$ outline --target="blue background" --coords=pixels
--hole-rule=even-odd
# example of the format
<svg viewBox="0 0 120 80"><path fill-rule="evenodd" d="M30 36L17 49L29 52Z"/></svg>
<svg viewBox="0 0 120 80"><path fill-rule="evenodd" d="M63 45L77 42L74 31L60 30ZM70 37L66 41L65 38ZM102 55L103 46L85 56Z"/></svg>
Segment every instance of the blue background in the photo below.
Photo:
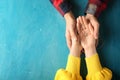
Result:
<svg viewBox="0 0 120 80"><path fill-rule="evenodd" d="M66 44L65 33L65 21L63 17L58 13L48 0L0 0L0 80L53 80L56 70L62 67L64 68L66 64L67 58L69 51ZM113 71L113 80L119 80L120 78L120 67L119 69L120 63L120 0L111 0L109 4L107 9L103 12L99 19L98 19L100 23L100 43L98 49L98 50L100 57L101 62L103 66L107 66L109 68ZM77 18L78 15L83 15L87 2L87 0L74 0L73 2L72 0L73 6L73 12ZM80 73L84 76L86 75L86 70ZM85 64L84 64L82 69L86 69Z"/></svg>

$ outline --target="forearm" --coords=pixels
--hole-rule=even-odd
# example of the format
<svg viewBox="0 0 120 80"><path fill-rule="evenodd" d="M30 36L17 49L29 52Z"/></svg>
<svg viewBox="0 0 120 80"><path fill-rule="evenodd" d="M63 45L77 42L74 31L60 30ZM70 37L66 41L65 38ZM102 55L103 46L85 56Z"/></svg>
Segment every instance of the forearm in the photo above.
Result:
<svg viewBox="0 0 120 80"><path fill-rule="evenodd" d="M78 57L79 58L81 54L80 50L79 52L71 50L70 52L70 56L71 55L75 57Z"/></svg>
<svg viewBox="0 0 120 80"><path fill-rule="evenodd" d="M72 46L70 50L70 55L77 57L80 57L82 48L79 43L78 39L73 39L72 44Z"/></svg>
<svg viewBox="0 0 120 80"><path fill-rule="evenodd" d="M70 73L81 74L79 73L80 69L80 65L81 59L82 58L74 56L71 54L69 54L67 63L66 68L66 70L70 72Z"/></svg>
<svg viewBox="0 0 120 80"><path fill-rule="evenodd" d="M96 48L95 46L90 46L92 47L86 47L85 50L85 55L86 57L90 57L95 54L97 53Z"/></svg>
<svg viewBox="0 0 120 80"><path fill-rule="evenodd" d="M85 50L86 59L85 57L86 61L86 62L88 73L86 79L87 80L91 80L89 79L94 80L98 80L96 79L105 80L111 80L112 76L112 74L111 70L107 69L108 68L103 68L101 65L99 57L95 47L95 44L92 44L88 45L84 48Z"/></svg>
<svg viewBox="0 0 120 80"><path fill-rule="evenodd" d="M80 75L80 65L81 59L77 57L70 55L68 57L67 66L66 64L66 69L59 69L56 74L55 77L55 79L53 80L82 80L82 77Z"/></svg>
<svg viewBox="0 0 120 80"><path fill-rule="evenodd" d="M86 58L86 63L88 71L88 73L86 77L86 80L111 80L112 76L112 71L110 69L103 67L105 68L102 67L100 62L98 54L97 53L92 56L88 58Z"/></svg>
<svg viewBox="0 0 120 80"><path fill-rule="evenodd" d="M75 20L75 18L72 12L73 11L71 11L67 12L64 16L64 17L66 21L67 22Z"/></svg>
<svg viewBox="0 0 120 80"><path fill-rule="evenodd" d="M80 58L82 48L79 43L78 39L72 39L72 45L70 49L70 52L68 60L66 69L71 71L72 70L76 72L77 74L80 70L80 61L81 63ZM71 69L70 70L70 68L71 68Z"/></svg>
<svg viewBox="0 0 120 80"><path fill-rule="evenodd" d="M86 63L88 71L88 75L91 76L92 76L96 73L101 71L102 70L102 66L101 66L99 58L97 53L89 57L86 57Z"/></svg>

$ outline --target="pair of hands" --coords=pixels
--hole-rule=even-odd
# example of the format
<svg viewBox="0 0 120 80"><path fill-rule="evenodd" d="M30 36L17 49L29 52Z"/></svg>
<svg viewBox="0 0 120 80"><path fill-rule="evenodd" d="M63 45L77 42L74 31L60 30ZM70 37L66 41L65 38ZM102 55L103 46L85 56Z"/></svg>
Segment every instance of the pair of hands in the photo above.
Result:
<svg viewBox="0 0 120 80"><path fill-rule="evenodd" d="M90 57L89 56L96 52L95 43L96 43L96 39L98 39L99 25L98 21L97 20L93 15L89 14L85 15L87 16L78 17L77 20L77 22L71 12L68 13L64 15L66 16L64 16L66 20L66 36L67 44L72 54L73 52L75 56L79 56L78 53L79 51L79 54L82 49L83 48L84 48L86 55L86 56Z"/></svg>

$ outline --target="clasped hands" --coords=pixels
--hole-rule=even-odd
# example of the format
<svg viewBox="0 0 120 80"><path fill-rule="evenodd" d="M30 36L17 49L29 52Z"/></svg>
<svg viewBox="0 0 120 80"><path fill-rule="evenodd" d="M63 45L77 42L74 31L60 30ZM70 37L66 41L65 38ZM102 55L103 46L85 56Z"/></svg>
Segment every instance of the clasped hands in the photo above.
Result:
<svg viewBox="0 0 120 80"><path fill-rule="evenodd" d="M88 57L89 57L96 53L96 46L95 48L96 38L94 36L94 28L91 23L87 21L86 17L82 16L79 16L76 20L76 25L73 30L74 34L70 34L74 36L74 35L77 37L71 37L71 47L69 48L70 50L70 54L72 54L74 56L79 57L81 53L81 51L83 48L85 52L85 56Z"/></svg>

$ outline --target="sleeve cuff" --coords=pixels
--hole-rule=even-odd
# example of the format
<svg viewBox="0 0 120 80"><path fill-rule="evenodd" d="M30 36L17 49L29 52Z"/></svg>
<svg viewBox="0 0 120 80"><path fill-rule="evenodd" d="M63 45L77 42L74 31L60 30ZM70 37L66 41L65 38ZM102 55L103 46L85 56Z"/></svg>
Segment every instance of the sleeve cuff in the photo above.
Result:
<svg viewBox="0 0 120 80"><path fill-rule="evenodd" d="M72 73L79 74L80 74L80 64L81 60L80 62L81 59L78 57L74 57L76 56L69 55L68 58L66 69L68 71Z"/></svg>
<svg viewBox="0 0 120 80"><path fill-rule="evenodd" d="M87 7L85 14L86 13L90 14L95 15L97 8L98 7L94 4L88 4Z"/></svg>
<svg viewBox="0 0 120 80"><path fill-rule="evenodd" d="M67 0L50 0L50 1L57 10L63 17L64 15L64 14L70 11L72 6L71 5L69 1Z"/></svg>
<svg viewBox="0 0 120 80"><path fill-rule="evenodd" d="M94 4L98 6L100 6L101 2L100 0L89 0L89 4Z"/></svg>
<svg viewBox="0 0 120 80"><path fill-rule="evenodd" d="M94 15L95 15L97 18L96 13L98 9L101 4L101 1L99 0L89 0L89 1L86 8L85 15L86 13Z"/></svg>
<svg viewBox="0 0 120 80"><path fill-rule="evenodd" d="M103 0L105 1L97 0L89 0L87 7L85 11L85 14L88 13L93 15L97 17L99 17L99 16L103 10L105 10L107 7L107 3L108 5L109 0ZM91 7L90 5L94 5L94 8L93 6Z"/></svg>
<svg viewBox="0 0 120 80"><path fill-rule="evenodd" d="M96 73L97 72L101 71L102 70L102 66L101 66L99 58L97 53L92 56L88 58L86 58L86 63L88 71L88 74L91 75Z"/></svg>

